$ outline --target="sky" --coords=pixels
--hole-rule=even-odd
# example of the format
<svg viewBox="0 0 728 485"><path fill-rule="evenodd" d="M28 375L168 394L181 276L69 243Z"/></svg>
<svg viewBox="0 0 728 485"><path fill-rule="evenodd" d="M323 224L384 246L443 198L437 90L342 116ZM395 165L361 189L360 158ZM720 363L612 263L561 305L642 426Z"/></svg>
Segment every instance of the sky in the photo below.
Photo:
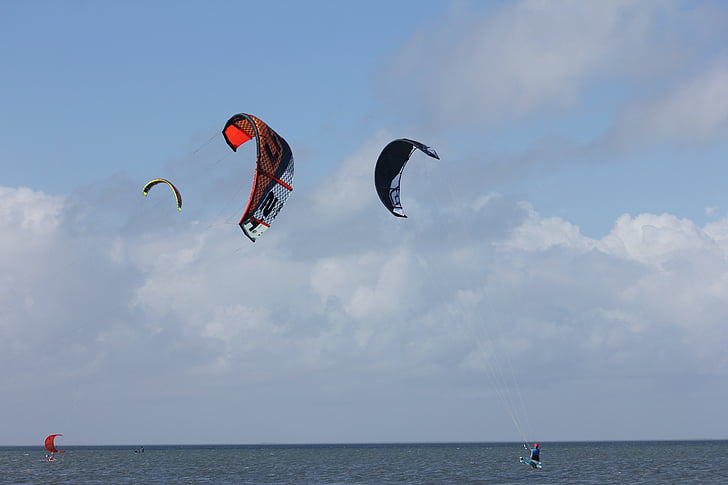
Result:
<svg viewBox="0 0 728 485"><path fill-rule="evenodd" d="M47 434L62 433L60 445L313 443L709 439L728 439L724 407L728 393L728 202L724 188L728 172L728 5L719 1L391 1L141 2L12 0L0 3L0 311L0 445L40 445ZM259 116L291 144L295 160L294 192L270 229L253 244L236 227L251 191L255 152L250 142L233 154L219 134L227 118L242 112ZM379 202L372 182L375 160L387 142L405 136L436 148L441 161L414 153L402 176L402 201L408 219L394 218ZM173 181L183 195L181 213L164 185L142 197L144 183L159 176Z"/></svg>

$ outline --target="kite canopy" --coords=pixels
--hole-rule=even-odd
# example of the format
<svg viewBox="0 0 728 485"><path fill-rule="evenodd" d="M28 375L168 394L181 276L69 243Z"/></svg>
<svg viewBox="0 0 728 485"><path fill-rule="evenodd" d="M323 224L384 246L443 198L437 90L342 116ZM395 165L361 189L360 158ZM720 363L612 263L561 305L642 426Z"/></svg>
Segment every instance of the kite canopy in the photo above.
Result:
<svg viewBox="0 0 728 485"><path fill-rule="evenodd" d="M233 151L252 138L256 138L257 148L256 167L250 199L239 223L245 235L254 242L270 225L279 213L293 189L292 185L294 169L293 154L287 142L264 122L253 115L243 113L235 115L227 121L222 132L227 143Z"/></svg>
<svg viewBox="0 0 728 485"><path fill-rule="evenodd" d="M44 445L46 450L51 453L63 453L66 451L64 450L58 450L55 445L54 441L56 436L64 436L61 434L53 434L46 437Z"/></svg>
<svg viewBox="0 0 728 485"><path fill-rule="evenodd" d="M419 142L403 138L390 142L383 150L377 159L374 176L376 189L380 199L386 208L394 215L398 217L406 217L400 199L400 184L402 173L407 162L416 148L429 156L439 160L439 157L435 150Z"/></svg>
<svg viewBox="0 0 728 485"><path fill-rule="evenodd" d="M182 205L182 200L181 195L177 188L169 181L165 179L153 179L145 185L142 191L143 195L147 196L150 189L156 185L161 183L165 183L171 188L175 195L178 209L178 211L181 211Z"/></svg>

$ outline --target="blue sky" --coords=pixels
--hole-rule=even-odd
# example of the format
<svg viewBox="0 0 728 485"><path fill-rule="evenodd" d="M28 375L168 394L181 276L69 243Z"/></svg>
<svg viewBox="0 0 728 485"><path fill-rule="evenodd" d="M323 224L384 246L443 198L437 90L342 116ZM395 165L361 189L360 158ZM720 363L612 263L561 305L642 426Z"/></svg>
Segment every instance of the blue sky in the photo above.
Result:
<svg viewBox="0 0 728 485"><path fill-rule="evenodd" d="M728 398L725 321L728 317L728 214L724 186L728 148L728 7L721 2L523 2L503 2L109 2L4 2L0 7L0 160L3 176L0 186L0 413L8 418L0 445L37 444L49 433L63 433L65 445L100 444L668 439L728 437L719 403ZM288 140L295 158L294 192L273 226L253 245L236 226L251 188L254 153L249 145L232 154L219 134L226 120L238 111L257 115ZM434 146L442 160L413 155L401 183L407 220L395 219L378 203L371 170L384 144L402 136ZM179 214L168 192L139 193L148 179L172 179L182 192L185 206Z"/></svg>
<svg viewBox="0 0 728 485"><path fill-rule="evenodd" d="M38 167L36 177L56 185L43 185L51 192L66 192L81 180L90 181L108 174L111 166L130 171L182 157L195 147L195 137L219 130L220 122L243 107L254 113L261 113L282 131L296 132L291 141L315 151L322 167L330 166L360 139L366 118L381 118L370 87L393 44L399 44L417 27L417 21L433 23L448 7L443 2L416 7L414 2L403 2L389 15L381 15L385 4L352 5L329 2L302 2L288 1L255 6L247 2L210 2L203 5L181 5L164 2L132 2L123 6L107 2L47 3L32 7L16 2L4 6L3 33L9 64L6 92L10 109L3 128L26 128L6 135L26 149L10 155L23 158L44 155L29 150L55 146L54 157L63 157L54 173ZM48 117L62 120L65 129L45 131L42 144L32 127Z"/></svg>

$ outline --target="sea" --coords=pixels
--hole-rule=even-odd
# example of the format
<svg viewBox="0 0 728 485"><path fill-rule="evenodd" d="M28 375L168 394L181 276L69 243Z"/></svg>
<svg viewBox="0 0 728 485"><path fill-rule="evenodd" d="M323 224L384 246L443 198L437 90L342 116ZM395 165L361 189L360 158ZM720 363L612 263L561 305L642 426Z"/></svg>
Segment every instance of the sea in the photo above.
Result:
<svg viewBox="0 0 728 485"><path fill-rule="evenodd" d="M43 447L0 447L0 484L105 484L324 484L329 485L348 484L397 485L422 484L728 484L728 440L704 441L574 442L541 442L543 469L533 469L519 462L519 456L526 456L526 451L520 443L441 443L290 445L220 445L144 446L144 452L134 452L142 446L68 446L66 453L56 455L57 461L47 461Z"/></svg>

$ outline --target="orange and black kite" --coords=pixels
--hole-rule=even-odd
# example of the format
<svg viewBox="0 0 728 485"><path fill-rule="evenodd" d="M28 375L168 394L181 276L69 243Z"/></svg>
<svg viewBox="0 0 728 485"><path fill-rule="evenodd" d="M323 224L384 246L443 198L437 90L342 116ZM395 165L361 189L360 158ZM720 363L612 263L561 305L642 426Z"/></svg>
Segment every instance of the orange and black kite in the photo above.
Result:
<svg viewBox="0 0 728 485"><path fill-rule="evenodd" d="M292 151L287 142L264 122L258 118L248 114L243 113L235 115L227 121L222 132L227 143L233 151L252 138L257 140L257 160L250 200L239 222L244 234L254 242L268 228L279 213L292 191L294 164Z"/></svg>

